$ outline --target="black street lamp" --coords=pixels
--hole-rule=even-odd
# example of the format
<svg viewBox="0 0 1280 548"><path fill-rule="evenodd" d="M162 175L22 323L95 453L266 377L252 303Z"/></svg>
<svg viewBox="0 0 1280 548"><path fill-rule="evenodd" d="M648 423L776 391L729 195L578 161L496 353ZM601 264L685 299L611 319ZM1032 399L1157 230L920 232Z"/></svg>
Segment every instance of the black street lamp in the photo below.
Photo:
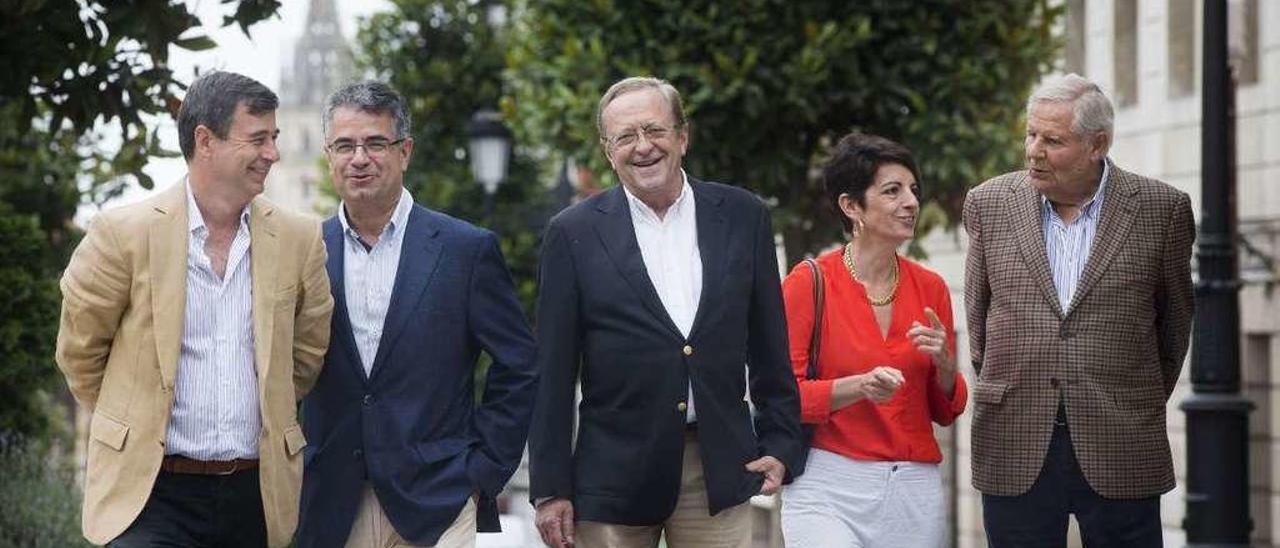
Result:
<svg viewBox="0 0 1280 548"><path fill-rule="evenodd" d="M473 177L483 188L485 193L484 216L486 222L490 219L494 204L494 197L498 188L506 180L512 143L512 134L502 122L498 113L488 109L482 109L474 114L467 126L468 146Z"/></svg>
<svg viewBox="0 0 1280 548"><path fill-rule="evenodd" d="M1234 92L1227 59L1227 1L1207 1L1203 2L1202 144L1202 209L1198 247L1199 280L1196 287L1196 314L1191 365L1192 394L1180 404L1186 415L1187 454L1186 515L1183 521L1188 547L1247 547L1252 526L1249 510L1248 453L1248 415L1253 405L1240 394L1240 345L1239 274L1236 252L1237 232L1235 210L1234 127Z"/></svg>

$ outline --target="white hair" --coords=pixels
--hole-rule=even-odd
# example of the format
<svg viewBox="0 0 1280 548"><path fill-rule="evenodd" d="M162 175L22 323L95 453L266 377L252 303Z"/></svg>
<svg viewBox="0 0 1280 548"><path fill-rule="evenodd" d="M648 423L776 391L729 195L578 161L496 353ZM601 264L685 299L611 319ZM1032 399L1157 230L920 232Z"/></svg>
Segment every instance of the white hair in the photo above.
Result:
<svg viewBox="0 0 1280 548"><path fill-rule="evenodd" d="M1101 132L1113 137L1114 110L1111 102L1095 83L1075 73L1049 77L1029 97L1026 107L1028 115L1036 104L1045 103L1064 103L1072 105L1072 120L1071 129L1077 136L1082 137Z"/></svg>

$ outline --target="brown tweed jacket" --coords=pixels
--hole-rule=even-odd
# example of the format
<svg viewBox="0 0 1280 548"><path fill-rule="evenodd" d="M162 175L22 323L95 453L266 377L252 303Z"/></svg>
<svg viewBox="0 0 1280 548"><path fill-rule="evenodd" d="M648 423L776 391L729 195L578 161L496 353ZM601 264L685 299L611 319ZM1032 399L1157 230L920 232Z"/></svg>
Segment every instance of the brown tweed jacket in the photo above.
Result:
<svg viewBox="0 0 1280 548"><path fill-rule="evenodd" d="M962 216L970 239L966 265L965 297L972 360L979 377L973 391L972 456L973 485L984 494L1011 496L1027 492L1042 469L1059 400L1064 401L1076 455L1088 484L1103 497L1122 499L1153 496L1171 490L1174 480L1164 407L1178 377L1188 346L1193 300L1189 261L1195 230L1188 195L1160 182L1112 166L1090 255L1068 311L1060 310L1043 241L1041 195L1031 186L1025 170L996 177L969 191Z"/></svg>

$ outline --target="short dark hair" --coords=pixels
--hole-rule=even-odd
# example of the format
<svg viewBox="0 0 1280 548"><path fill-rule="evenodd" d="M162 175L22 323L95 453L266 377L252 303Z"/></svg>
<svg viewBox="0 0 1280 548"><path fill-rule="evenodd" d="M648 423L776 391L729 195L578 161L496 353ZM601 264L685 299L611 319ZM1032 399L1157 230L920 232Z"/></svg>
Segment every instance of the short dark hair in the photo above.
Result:
<svg viewBox="0 0 1280 548"><path fill-rule="evenodd" d="M919 184L920 174L911 150L902 144L876 135L854 132L842 138L835 147L830 158L823 169L822 176L826 194L833 210L846 232L851 231L852 225L839 206L839 195L848 193L859 205L864 206L867 191L874 181L877 170L885 164L898 164L907 168Z"/></svg>
<svg viewBox="0 0 1280 548"><path fill-rule="evenodd" d="M386 83L370 80L347 84L334 92L328 97L322 119L322 131L327 141L335 110L344 107L354 108L370 114L390 114L395 122L396 139L408 138L411 120L406 101L396 90Z"/></svg>
<svg viewBox="0 0 1280 548"><path fill-rule="evenodd" d="M233 72L216 71L200 76L190 85L180 107L177 119L180 147L185 158L190 161L194 153L194 131L199 124L207 127L220 139L226 139L236 110L243 102L251 115L259 116L277 109L279 103L277 95L264 85L253 79Z"/></svg>

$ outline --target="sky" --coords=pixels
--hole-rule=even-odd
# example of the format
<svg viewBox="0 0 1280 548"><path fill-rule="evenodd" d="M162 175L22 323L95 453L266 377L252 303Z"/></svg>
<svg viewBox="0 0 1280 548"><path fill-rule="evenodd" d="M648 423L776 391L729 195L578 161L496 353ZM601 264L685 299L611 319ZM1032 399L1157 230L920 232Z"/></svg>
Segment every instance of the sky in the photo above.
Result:
<svg viewBox="0 0 1280 548"><path fill-rule="evenodd" d="M245 36L238 26L221 27L222 17L233 11L218 0L187 0L186 4L201 20L205 33L218 43L218 47L198 53L171 46L169 62L178 79L187 83L194 79L197 68L202 72L214 69L228 70L252 77L278 92L285 61L290 59L294 44L303 32L310 0L281 0L282 6L277 16L250 27L251 38ZM151 160L144 171L156 181L155 190L149 191L134 185L122 196L106 204L107 209L140 200L156 190L165 188L185 175L185 161L180 158ZM343 34L353 44L359 19L379 11L391 10L390 0L333 0L338 12ZM178 137L175 122L167 116L153 121L159 128L165 148L178 151ZM118 142L118 130L103 129L104 146L109 147ZM95 212L91 205L80 210L78 219L83 222Z"/></svg>

